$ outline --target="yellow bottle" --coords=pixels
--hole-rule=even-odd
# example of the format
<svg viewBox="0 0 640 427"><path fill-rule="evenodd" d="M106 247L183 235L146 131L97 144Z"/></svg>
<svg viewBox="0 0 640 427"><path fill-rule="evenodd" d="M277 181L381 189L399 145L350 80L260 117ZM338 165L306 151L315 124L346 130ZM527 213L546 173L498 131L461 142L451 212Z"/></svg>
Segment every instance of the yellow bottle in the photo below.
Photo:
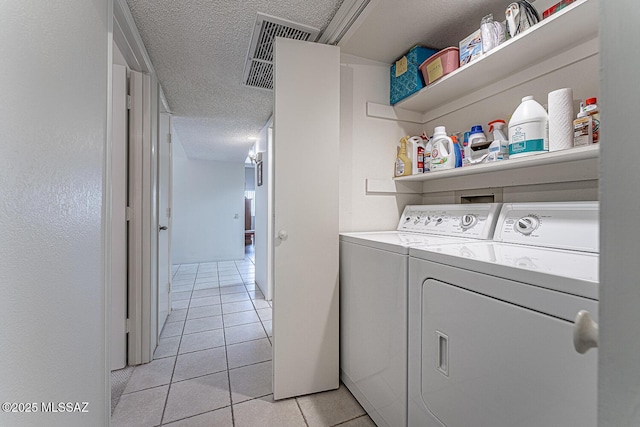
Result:
<svg viewBox="0 0 640 427"><path fill-rule="evenodd" d="M397 156L395 166L395 177L406 176L412 174L412 163L410 159L407 154L407 147L409 136L406 136L401 139L400 143L400 147Z"/></svg>

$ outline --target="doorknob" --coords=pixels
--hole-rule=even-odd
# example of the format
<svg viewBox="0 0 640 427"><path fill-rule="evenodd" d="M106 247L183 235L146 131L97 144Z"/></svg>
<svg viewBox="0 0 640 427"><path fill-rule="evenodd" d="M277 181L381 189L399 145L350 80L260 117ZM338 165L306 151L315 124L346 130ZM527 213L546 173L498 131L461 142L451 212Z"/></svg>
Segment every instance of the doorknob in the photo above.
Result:
<svg viewBox="0 0 640 427"><path fill-rule="evenodd" d="M288 232L285 230L280 230L278 233L278 237L282 240L286 240L288 237Z"/></svg>
<svg viewBox="0 0 640 427"><path fill-rule="evenodd" d="M159 229L160 231L164 231L168 229L168 227L166 226L160 226Z"/></svg>
<svg viewBox="0 0 640 427"><path fill-rule="evenodd" d="M581 354L586 353L589 349L598 347L599 336L598 325L591 317L589 312L585 310L580 310L576 316L573 334L573 340L576 351Z"/></svg>

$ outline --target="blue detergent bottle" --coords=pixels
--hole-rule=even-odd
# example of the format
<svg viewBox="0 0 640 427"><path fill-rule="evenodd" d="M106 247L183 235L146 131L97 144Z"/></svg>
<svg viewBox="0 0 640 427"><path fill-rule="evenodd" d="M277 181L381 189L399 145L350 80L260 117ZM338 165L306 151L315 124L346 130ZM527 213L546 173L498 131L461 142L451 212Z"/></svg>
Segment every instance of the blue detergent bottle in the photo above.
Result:
<svg viewBox="0 0 640 427"><path fill-rule="evenodd" d="M462 167L462 151L456 135L451 135L451 139L453 143L455 155L455 168Z"/></svg>

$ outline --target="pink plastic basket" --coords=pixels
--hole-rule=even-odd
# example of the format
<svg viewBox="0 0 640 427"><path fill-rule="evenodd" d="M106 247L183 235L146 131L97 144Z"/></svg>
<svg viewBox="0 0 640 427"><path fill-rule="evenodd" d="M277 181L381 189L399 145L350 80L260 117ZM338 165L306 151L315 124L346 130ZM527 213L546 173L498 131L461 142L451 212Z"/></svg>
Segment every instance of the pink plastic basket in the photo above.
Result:
<svg viewBox="0 0 640 427"><path fill-rule="evenodd" d="M450 47L440 51L423 62L419 67L419 69L422 73L426 84L430 84L442 77L450 73L459 67L459 48L455 47Z"/></svg>

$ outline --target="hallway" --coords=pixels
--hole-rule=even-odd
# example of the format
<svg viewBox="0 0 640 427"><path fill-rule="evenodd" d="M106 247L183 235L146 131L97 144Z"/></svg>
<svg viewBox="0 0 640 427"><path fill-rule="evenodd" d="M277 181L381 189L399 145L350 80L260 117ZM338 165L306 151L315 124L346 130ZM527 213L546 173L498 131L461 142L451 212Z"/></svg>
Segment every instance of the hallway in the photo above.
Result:
<svg viewBox="0 0 640 427"><path fill-rule="evenodd" d="M244 260L178 265L173 266L172 311L164 327L152 362L135 368L112 415L112 426L172 426L176 427L219 426L329 426L362 427L374 425L363 409L343 385L337 390L274 402L272 398L272 349L272 307L254 283L254 255L249 246Z"/></svg>

